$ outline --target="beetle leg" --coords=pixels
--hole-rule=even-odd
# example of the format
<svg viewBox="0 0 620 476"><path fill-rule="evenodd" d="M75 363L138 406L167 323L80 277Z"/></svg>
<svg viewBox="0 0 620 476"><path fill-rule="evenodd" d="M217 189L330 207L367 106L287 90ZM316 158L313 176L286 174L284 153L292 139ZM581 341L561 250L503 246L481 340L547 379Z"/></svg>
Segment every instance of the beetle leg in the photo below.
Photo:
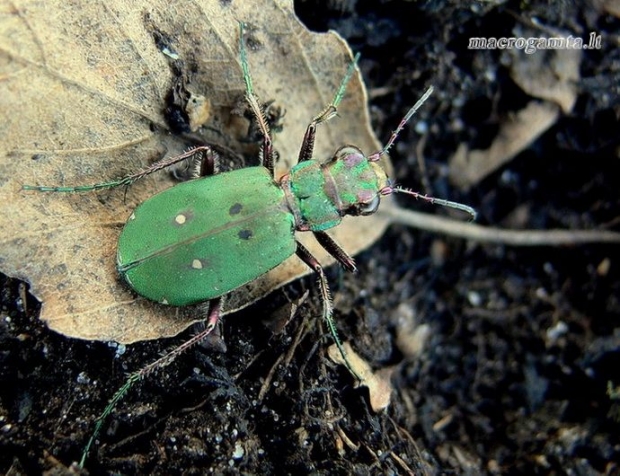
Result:
<svg viewBox="0 0 620 476"><path fill-rule="evenodd" d="M262 165L270 171L272 177L275 177L274 172L274 161L272 141L268 125L265 116L264 111L260 104L254 91L248 63L243 35L244 31L244 24L239 21L240 39L240 59L246 91L245 93L246 99L255 117L263 139L261 149Z"/></svg>
<svg viewBox="0 0 620 476"><path fill-rule="evenodd" d="M355 273L357 269L353 258L343 249L324 231L317 231L313 233L319 244L332 256L348 271Z"/></svg>
<svg viewBox="0 0 620 476"><path fill-rule="evenodd" d="M357 54L351 63L332 101L321 113L317 115L307 127L298 158L298 162L301 162L312 159L317 125L321 123L326 122L337 115L337 108L344 96L347 85L355 71L355 67L359 58L359 54Z"/></svg>
<svg viewBox="0 0 620 476"><path fill-rule="evenodd" d="M149 364L140 370L136 372L142 378L153 372L170 364L181 354L194 345L205 339L214 329L219 321L221 311L222 297L218 297L210 301L209 313L206 320L206 325L205 329L201 331L182 344L172 350L155 361Z"/></svg>
<svg viewBox="0 0 620 476"><path fill-rule="evenodd" d="M326 107L318 116L317 115L307 127L300 150L298 159L298 163L301 162L312 159L317 125L323 122L326 122L338 113L336 107L333 103Z"/></svg>
<svg viewBox="0 0 620 476"><path fill-rule="evenodd" d="M219 156L213 149L209 148L203 152L196 153L191 159L192 163L190 167L190 178L194 179L202 177L215 175L219 173Z"/></svg>
<svg viewBox="0 0 620 476"><path fill-rule="evenodd" d="M211 146L203 145L195 148L176 156L162 159L148 166L133 174L128 175L120 179L114 181L104 182L94 184L71 187L32 186L28 185L21 186L25 190L33 190L45 192L74 192L91 191L101 189L107 189L122 186L127 186L155 172L171 166L196 155L208 154L212 152Z"/></svg>
<svg viewBox="0 0 620 476"><path fill-rule="evenodd" d="M203 145L189 150L182 154L173 157L162 159L139 171L122 179L123 183L124 184L128 185L149 175L157 171L164 169L187 159L192 159L193 163L201 163L205 161L212 161L211 168L215 170L214 159L208 157L212 157L215 153L211 147L206 145ZM205 169L203 167L199 169L201 172Z"/></svg>
<svg viewBox="0 0 620 476"><path fill-rule="evenodd" d="M317 273L319 280L323 304L323 317L329 328L335 343L349 371L359 380L362 380L354 370L350 364L343 346L339 338L332 314L333 309L332 306L328 282L323 269L321 265L315 257L311 254L309 250L298 241L296 241L297 248L296 251L297 256L313 270Z"/></svg>
<svg viewBox="0 0 620 476"><path fill-rule="evenodd" d="M130 389L134 384L148 375L172 363L179 355L206 338L215 329L220 317L223 298L219 297L211 301L205 329L195 335L187 341L148 365L137 371L130 374L126 382L113 396L104 410L98 418L95 428L83 451L79 467L83 467L91 447L98 435L105 419L113 410L117 404Z"/></svg>

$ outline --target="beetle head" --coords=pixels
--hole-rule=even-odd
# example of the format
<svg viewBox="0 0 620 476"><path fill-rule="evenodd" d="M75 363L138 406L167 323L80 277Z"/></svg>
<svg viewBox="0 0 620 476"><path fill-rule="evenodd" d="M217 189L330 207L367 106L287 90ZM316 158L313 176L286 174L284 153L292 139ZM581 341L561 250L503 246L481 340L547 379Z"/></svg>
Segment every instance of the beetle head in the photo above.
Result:
<svg viewBox="0 0 620 476"><path fill-rule="evenodd" d="M325 164L329 171L337 192L339 204L343 213L349 215L368 215L374 213L378 208L383 189L389 186L389 181L385 172L378 162L370 161L358 147L347 145L338 149L330 161Z"/></svg>

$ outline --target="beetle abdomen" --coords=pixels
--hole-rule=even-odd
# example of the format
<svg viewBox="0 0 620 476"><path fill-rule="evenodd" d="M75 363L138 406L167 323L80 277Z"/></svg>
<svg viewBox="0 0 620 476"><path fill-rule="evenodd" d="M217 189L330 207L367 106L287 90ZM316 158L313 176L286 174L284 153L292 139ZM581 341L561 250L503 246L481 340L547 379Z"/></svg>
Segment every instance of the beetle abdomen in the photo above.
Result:
<svg viewBox="0 0 620 476"><path fill-rule="evenodd" d="M264 167L252 167L181 183L152 197L136 208L119 237L117 264L119 272L137 293L152 300L176 306L195 304L223 295L263 274L279 264L295 252L294 219L284 206L284 194Z"/></svg>

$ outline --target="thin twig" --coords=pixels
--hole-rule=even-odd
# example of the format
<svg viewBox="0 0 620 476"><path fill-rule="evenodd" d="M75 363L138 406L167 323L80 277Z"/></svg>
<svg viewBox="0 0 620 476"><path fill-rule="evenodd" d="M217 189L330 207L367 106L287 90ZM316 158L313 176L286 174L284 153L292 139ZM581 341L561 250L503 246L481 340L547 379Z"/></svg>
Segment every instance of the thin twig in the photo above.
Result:
<svg viewBox="0 0 620 476"><path fill-rule="evenodd" d="M428 214L404 209L397 206L389 206L379 210L384 217L388 217L393 224L400 224L411 227L485 243L494 243L512 246L557 246L576 245L594 243L601 243L620 244L620 233L606 230L512 230L481 226L473 223L468 223Z"/></svg>

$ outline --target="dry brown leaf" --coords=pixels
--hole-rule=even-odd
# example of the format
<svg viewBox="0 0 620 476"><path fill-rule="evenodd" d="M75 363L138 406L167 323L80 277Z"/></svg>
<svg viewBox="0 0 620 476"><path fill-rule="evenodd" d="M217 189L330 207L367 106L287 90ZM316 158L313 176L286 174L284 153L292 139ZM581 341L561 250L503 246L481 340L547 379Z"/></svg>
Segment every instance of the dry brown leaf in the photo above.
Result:
<svg viewBox="0 0 620 476"><path fill-rule="evenodd" d="M380 412L389 406L392 391L391 378L394 368L392 367L385 368L374 372L368 363L354 351L348 342L344 342L343 347L347 357L348 362L355 374L361 379L357 386L364 386L368 388L369 392L371 408L376 412ZM332 344L328 349L328 356L334 362L340 365L345 365L344 360L336 344Z"/></svg>
<svg viewBox="0 0 620 476"><path fill-rule="evenodd" d="M402 303L394 310L396 326L395 330L396 334L395 344L406 359L413 359L418 358L422 354L430 339L431 333L431 328L429 324L425 324L420 323L412 306L406 303Z"/></svg>
<svg viewBox="0 0 620 476"><path fill-rule="evenodd" d="M517 47L506 51L511 60L511 77L527 94L545 100L542 104L531 102L523 109L507 119L501 126L500 132L489 149L470 151L465 144L461 144L450 160L450 175L453 183L463 188L470 187L509 161L552 125L559 117L558 105L564 113L570 112L576 100L577 94L577 83L580 77L579 70L582 53L580 49L537 50L529 54ZM515 36L520 37L535 37L532 31L517 30Z"/></svg>
<svg viewBox="0 0 620 476"><path fill-rule="evenodd" d="M485 177L506 163L555 123L559 114L559 107L550 103L538 103L532 101L523 109L508 118L502 125L496 138L489 148L484 150L469 150L466 144L461 144L449 161L451 182L462 188L467 188L476 184Z"/></svg>
<svg viewBox="0 0 620 476"><path fill-rule="evenodd" d="M530 54L523 50L515 48L508 50L512 59L510 70L512 79L529 95L558 104L564 113L569 113L574 106L577 96L577 84L580 78L580 64L583 50L575 48L567 48L544 50L537 50ZM533 30L519 31L517 36L526 37L534 37ZM554 38L564 38L558 33Z"/></svg>
<svg viewBox="0 0 620 476"><path fill-rule="evenodd" d="M190 75L192 93L206 96L210 104L211 129L219 129L219 138L228 138L230 113L244 93L238 57L238 20L248 23L248 56L256 90L262 101L273 100L286 111L283 132L274 139L284 167L294 164L307 122L330 102L352 58L346 43L334 33L317 34L307 31L294 16L292 1L223 2L215 0L169 2L158 0L127 2L116 0L77 3L56 1L2 3L0 21L0 53L2 73L0 87L0 167L3 175L0 184L0 226L3 231L0 265L2 272L29 282L34 295L42 301L41 317L54 330L73 337L130 342L173 335L204 316L194 308L170 308L136 297L119 281L115 268L116 241L125 221L135 206L156 192L174 185L168 174L158 173L128 188L81 194L23 192L22 184L77 185L113 179L136 170L164 156L180 152L188 143L170 134L164 120L165 97L173 86L173 61L180 61ZM354 143L370 154L380 147L369 128L364 86L356 72L339 109L339 117L318 128L315 156L328 158L340 144ZM234 293L227 302L225 313L246 306L271 290L309 271L295 256L271 272ZM388 220L377 216L348 221L334 231L337 240L353 255L373 243L384 231ZM324 265L332 261L312 241L307 244Z"/></svg>
<svg viewBox="0 0 620 476"><path fill-rule="evenodd" d="M620 0L599 0L594 3L593 1L594 5L609 14L620 18Z"/></svg>

